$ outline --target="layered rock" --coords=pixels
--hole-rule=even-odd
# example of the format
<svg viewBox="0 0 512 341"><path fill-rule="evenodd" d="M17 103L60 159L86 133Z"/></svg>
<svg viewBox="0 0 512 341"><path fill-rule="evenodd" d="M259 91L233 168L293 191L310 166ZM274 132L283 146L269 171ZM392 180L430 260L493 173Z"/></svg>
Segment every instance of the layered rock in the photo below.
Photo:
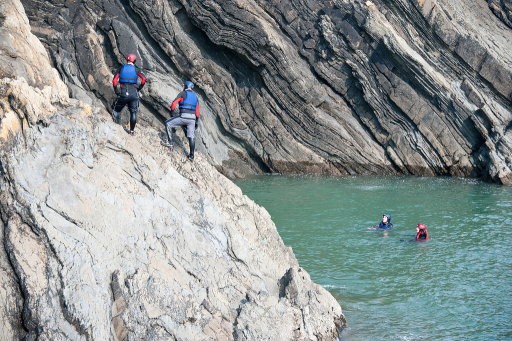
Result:
<svg viewBox="0 0 512 341"><path fill-rule="evenodd" d="M240 189L213 168L205 155L200 153L194 163L187 162L182 148L171 152L159 145L160 133L148 124L140 124L136 136L128 136L120 126L114 124L102 104L88 91L95 86L94 78L84 78L90 88L78 83L74 85L66 78L71 94L83 100L68 98L67 88L56 75L42 46L30 33L23 8L17 0L0 3L0 37L11 39L9 50L2 44L0 70L0 218L0 339L55 340L136 340L216 339L223 340L304 339L330 340L336 338L344 321L340 306L328 292L312 282L307 273L300 267L291 250L283 244L268 213L241 193Z"/></svg>
<svg viewBox="0 0 512 341"><path fill-rule="evenodd" d="M488 3L490 8L495 15L502 20L505 24L511 28L512 28L512 1L510 0L488 0Z"/></svg>
<svg viewBox="0 0 512 341"><path fill-rule="evenodd" d="M511 49L512 32L490 10L508 15L508 1L438 1L434 0L352 1L346 0L324 1L225 0L201 1L138 1L88 0L77 4L73 2L23 0L36 35L41 38L73 96L91 102L108 104L112 96L109 83L113 71L129 51L140 55L140 65L146 69L151 82L144 94L142 118L146 123L158 125L153 119L169 117L165 107L179 90L182 78L190 78L195 82L205 105L201 147L211 163L229 177L259 172L351 174L395 174L448 175L480 177L507 184L512 183L510 154L511 136L510 132L512 84Z"/></svg>

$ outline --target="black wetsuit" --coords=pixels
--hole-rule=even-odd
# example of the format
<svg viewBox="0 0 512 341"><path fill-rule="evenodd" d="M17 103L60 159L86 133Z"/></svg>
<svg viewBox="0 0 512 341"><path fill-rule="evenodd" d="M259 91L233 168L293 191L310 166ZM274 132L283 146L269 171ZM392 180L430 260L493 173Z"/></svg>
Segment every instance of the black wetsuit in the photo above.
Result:
<svg viewBox="0 0 512 341"><path fill-rule="evenodd" d="M116 92L117 97L112 106L114 118L118 123L120 117L120 113L126 105L130 112L130 132L133 132L136 124L139 105L139 95L138 93L142 88L147 80L137 67L133 66L132 76L136 79L131 79L127 82L123 82L122 72L124 64L118 71L114 77L113 82L114 89ZM137 78L140 78L140 85L137 84Z"/></svg>
<svg viewBox="0 0 512 341"><path fill-rule="evenodd" d="M136 84L121 84L120 91L117 98L114 102L112 106L113 112L120 113L127 104L130 113L130 130L134 129L137 119L137 115L139 104L138 92Z"/></svg>

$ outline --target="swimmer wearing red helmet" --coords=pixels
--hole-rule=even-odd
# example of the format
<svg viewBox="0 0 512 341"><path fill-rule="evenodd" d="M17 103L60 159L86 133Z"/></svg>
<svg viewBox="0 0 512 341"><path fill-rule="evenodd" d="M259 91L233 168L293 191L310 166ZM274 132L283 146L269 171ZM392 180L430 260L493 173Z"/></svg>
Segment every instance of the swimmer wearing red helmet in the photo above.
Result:
<svg viewBox="0 0 512 341"><path fill-rule="evenodd" d="M429 239L429 235L428 230L426 225L422 223L418 223L416 229L416 238L415 236L416 241L425 241Z"/></svg>

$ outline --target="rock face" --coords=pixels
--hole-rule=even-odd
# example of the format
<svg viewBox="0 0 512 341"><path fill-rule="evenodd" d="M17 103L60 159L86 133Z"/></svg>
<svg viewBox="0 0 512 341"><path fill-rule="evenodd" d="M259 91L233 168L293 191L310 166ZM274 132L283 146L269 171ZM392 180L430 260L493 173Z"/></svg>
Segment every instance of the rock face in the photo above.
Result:
<svg viewBox="0 0 512 341"><path fill-rule="evenodd" d="M512 28L512 1L510 0L488 0L488 3L490 8L495 15L502 20L505 24L511 28Z"/></svg>
<svg viewBox="0 0 512 341"><path fill-rule="evenodd" d="M138 53L151 82L145 91L141 118L145 123L159 125L158 120L168 117L166 106L177 93L184 78L190 78L196 83L204 104L203 132L200 145L209 162L230 177L260 172L348 174L395 174L446 175L479 177L512 185L511 155L512 31L505 24L510 17L510 0L473 1L401 0L350 1L346 0L322 1L233 0L192 1L172 0L133 1L91 0L76 2L23 0L33 31L43 42L73 97L99 105L110 103L112 95L109 83L113 72L128 51Z"/></svg>
<svg viewBox="0 0 512 341"><path fill-rule="evenodd" d="M81 78L85 69L73 69L73 65L57 62L58 53L66 54L65 48L52 55L61 72L68 72L65 85L51 66L43 46L31 33L23 7L18 0L8 0L0 3L0 77L0 244L0 340L7 340L211 340L333 340L345 322L339 305L329 293L312 281L280 238L267 212L243 195L237 187L209 164L207 156L200 153L193 163L187 162L181 148L170 152L159 145L160 133L148 124L140 124L136 136L128 136L119 125L115 125L102 105L99 86L96 99L90 91L97 85L93 77ZM84 10L78 16L92 13Z"/></svg>

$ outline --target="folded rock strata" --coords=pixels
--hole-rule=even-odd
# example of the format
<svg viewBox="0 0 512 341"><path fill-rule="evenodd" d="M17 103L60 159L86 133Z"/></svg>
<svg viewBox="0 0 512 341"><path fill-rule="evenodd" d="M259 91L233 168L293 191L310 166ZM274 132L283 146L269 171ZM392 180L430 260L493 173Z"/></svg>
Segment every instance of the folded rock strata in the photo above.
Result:
<svg viewBox="0 0 512 341"><path fill-rule="evenodd" d="M127 135L121 126L114 124L101 102L68 98L68 89L51 65L43 46L31 33L23 7L18 0L11 0L0 3L0 35L2 43L9 40L0 50L0 216L0 340L53 340L258 340L267 339L334 340L345 322L338 302L324 289L312 282L308 274L300 267L291 250L283 244L268 213L241 193L240 189L209 164L207 156L200 153L194 163L188 162L181 146L171 152L159 144L162 132L142 123L134 136Z"/></svg>
<svg viewBox="0 0 512 341"><path fill-rule="evenodd" d="M123 61L123 54L134 52L141 56L139 65L146 69L151 83L144 92L141 119L150 124L168 117L166 106L178 92L183 78L190 78L196 83L204 105L203 133L200 138L200 148L215 167L230 177L263 172L336 174L404 174L478 177L505 184L512 184L510 149L511 144L512 54L512 31L506 24L510 17L510 0L473 1L401 0L350 1L346 0L324 1L231 0L193 1L171 0L134 1L94 0L75 2L23 0L34 32L48 49L53 63L70 89L72 96L86 101L108 105L113 96L109 83L114 69Z"/></svg>

